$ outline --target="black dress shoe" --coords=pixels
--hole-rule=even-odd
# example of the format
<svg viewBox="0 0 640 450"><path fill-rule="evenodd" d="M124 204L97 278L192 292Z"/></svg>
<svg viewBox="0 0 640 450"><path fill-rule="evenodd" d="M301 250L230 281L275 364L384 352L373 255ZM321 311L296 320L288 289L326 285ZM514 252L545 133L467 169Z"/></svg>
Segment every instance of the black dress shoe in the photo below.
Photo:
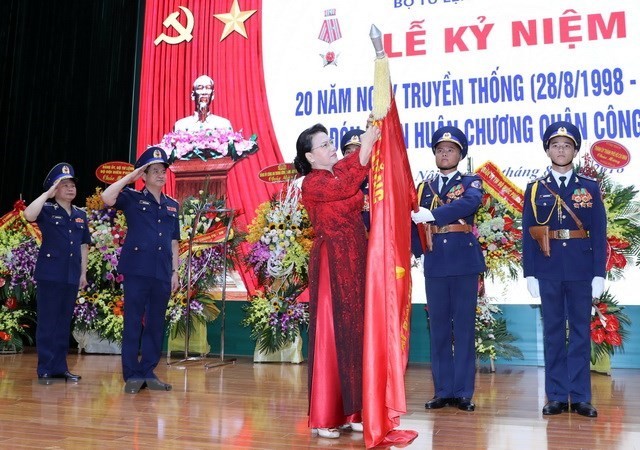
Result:
<svg viewBox="0 0 640 450"><path fill-rule="evenodd" d="M172 385L167 383L165 383L156 378L149 378L145 380L147 388L151 390L155 390L168 391L172 390Z"/></svg>
<svg viewBox="0 0 640 450"><path fill-rule="evenodd" d="M64 377L67 381L78 382L82 377L79 375L74 374L68 371L65 371L63 375Z"/></svg>
<svg viewBox="0 0 640 450"><path fill-rule="evenodd" d="M50 374L46 373L45 374L39 375L38 376L38 380L39 384L46 385L50 385L54 383L55 379Z"/></svg>
<svg viewBox="0 0 640 450"><path fill-rule="evenodd" d="M453 406L456 402L456 398L434 397L425 404L425 409L438 409L442 408L446 406Z"/></svg>
<svg viewBox="0 0 640 450"><path fill-rule="evenodd" d="M457 399L458 409L469 412L471 412L475 410L475 405L470 398L461 397Z"/></svg>
<svg viewBox="0 0 640 450"><path fill-rule="evenodd" d="M568 411L568 403L564 402L556 401L550 401L544 406L542 411L543 415L556 415Z"/></svg>
<svg viewBox="0 0 640 450"><path fill-rule="evenodd" d="M593 418L597 417L597 412L596 408L591 405L590 403L586 402L580 402L576 403L571 403L571 411L576 412L580 415Z"/></svg>

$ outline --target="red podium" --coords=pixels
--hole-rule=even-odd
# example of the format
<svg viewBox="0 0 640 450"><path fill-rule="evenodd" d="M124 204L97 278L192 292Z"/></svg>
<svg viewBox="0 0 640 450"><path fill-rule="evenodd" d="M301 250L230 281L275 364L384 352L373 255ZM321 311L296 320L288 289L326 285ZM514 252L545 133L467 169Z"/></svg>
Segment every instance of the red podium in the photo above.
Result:
<svg viewBox="0 0 640 450"><path fill-rule="evenodd" d="M190 196L197 197L199 192L203 187L206 179L209 179L208 191L218 198L226 200L226 181L228 173L235 163L230 157L223 157L221 158L205 160L200 159L180 160L176 160L171 166L171 170L175 176L176 195L178 202L182 203L184 199Z"/></svg>

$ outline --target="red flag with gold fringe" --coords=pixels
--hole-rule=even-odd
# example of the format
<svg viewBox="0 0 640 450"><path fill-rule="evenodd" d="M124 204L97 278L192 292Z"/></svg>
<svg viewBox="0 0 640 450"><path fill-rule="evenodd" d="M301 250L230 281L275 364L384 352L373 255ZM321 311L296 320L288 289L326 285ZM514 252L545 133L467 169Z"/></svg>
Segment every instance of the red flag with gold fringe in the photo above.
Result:
<svg viewBox="0 0 640 450"><path fill-rule="evenodd" d="M376 59L376 75L374 85L374 123L381 129L381 137L373 148L369 187L371 207L371 223L368 248L366 278L364 342L363 365L363 422L366 448L384 445L399 445L409 443L417 436L417 432L409 430L394 430L400 424L400 416L406 413L406 404L404 378L408 358L411 304L411 224L410 211L417 206L416 192L407 158L402 129L394 99L390 97L391 87L389 78L388 61L386 57Z"/></svg>

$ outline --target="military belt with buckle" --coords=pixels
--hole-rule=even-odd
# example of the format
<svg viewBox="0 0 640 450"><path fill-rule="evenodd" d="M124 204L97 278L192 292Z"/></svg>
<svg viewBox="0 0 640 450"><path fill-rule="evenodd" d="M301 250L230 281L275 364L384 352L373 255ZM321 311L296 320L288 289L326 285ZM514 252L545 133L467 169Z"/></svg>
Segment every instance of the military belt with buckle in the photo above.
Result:
<svg viewBox="0 0 640 450"><path fill-rule="evenodd" d="M563 240L579 238L581 239L590 237L588 231L583 229L577 230L561 229L556 230L549 230L549 238L552 239Z"/></svg>
<svg viewBox="0 0 640 450"><path fill-rule="evenodd" d="M432 225L432 233L439 234L454 232L461 232L468 233L472 231L472 226L467 224L452 224L439 227Z"/></svg>

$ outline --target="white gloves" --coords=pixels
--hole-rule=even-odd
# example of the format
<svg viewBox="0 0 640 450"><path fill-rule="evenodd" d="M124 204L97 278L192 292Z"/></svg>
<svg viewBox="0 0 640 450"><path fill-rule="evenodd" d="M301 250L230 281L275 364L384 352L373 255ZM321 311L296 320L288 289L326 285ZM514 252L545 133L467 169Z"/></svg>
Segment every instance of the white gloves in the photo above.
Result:
<svg viewBox="0 0 640 450"><path fill-rule="evenodd" d="M592 297L594 298L598 298L603 294L604 290L604 279L605 278L596 276L597 277L594 277L591 284L592 288Z"/></svg>
<svg viewBox="0 0 640 450"><path fill-rule="evenodd" d="M604 290L604 281L605 281L603 277L594 277L592 281L592 298L599 298L603 294ZM539 282L535 277L529 276L526 277L527 283L527 288L531 296L535 298L540 296L539 289Z"/></svg>
<svg viewBox="0 0 640 450"><path fill-rule="evenodd" d="M532 276L528 276L527 278L526 276L527 284L527 288L531 296L534 298L540 297L539 288L539 282L536 278Z"/></svg>
<svg viewBox="0 0 640 450"><path fill-rule="evenodd" d="M433 221L434 219L433 215L429 209L423 207L419 207L419 211L417 212L411 211L411 217L414 223L418 224L421 223Z"/></svg>

